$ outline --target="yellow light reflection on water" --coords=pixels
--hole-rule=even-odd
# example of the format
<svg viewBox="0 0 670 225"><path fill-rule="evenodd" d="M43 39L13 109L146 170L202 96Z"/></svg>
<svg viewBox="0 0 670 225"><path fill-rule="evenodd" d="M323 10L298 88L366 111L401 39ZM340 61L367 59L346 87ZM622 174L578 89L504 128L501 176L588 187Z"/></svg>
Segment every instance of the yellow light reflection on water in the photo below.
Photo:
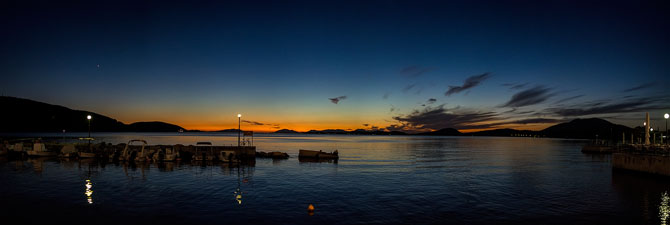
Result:
<svg viewBox="0 0 670 225"><path fill-rule="evenodd" d="M86 189L85 194L87 197L87 201L90 205L91 204L93 203L92 196L93 192L92 187L93 186L90 180L86 180L86 184L85 185Z"/></svg>
<svg viewBox="0 0 670 225"><path fill-rule="evenodd" d="M242 201L242 195L241 195L242 193L239 187L239 185L237 189L235 192L234 191L236 201L238 202L238 205L241 205Z"/></svg>
<svg viewBox="0 0 670 225"><path fill-rule="evenodd" d="M670 215L670 206L668 205L670 198L668 195L667 191L661 195L661 203L659 206L659 216L661 223L661 225L666 225L667 220Z"/></svg>

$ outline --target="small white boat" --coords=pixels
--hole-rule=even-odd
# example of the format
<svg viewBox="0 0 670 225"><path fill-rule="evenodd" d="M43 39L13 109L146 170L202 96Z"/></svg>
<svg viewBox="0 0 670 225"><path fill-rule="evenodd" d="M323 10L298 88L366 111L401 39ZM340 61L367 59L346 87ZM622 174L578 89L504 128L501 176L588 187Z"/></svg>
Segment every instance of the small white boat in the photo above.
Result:
<svg viewBox="0 0 670 225"><path fill-rule="evenodd" d="M60 152L59 157L68 158L76 157L78 155L74 144L68 144L64 145Z"/></svg>
<svg viewBox="0 0 670 225"><path fill-rule="evenodd" d="M96 156L96 154L91 152L79 152L78 155L80 158L95 158Z"/></svg>
<svg viewBox="0 0 670 225"><path fill-rule="evenodd" d="M160 149L155 153L153 154L152 158L154 162L161 161L171 161L180 160L180 156L178 151L171 148L172 147L167 147L164 149Z"/></svg>
<svg viewBox="0 0 670 225"><path fill-rule="evenodd" d="M26 148L25 150L22 142L20 142L9 146L9 151L16 152L22 152L26 151Z"/></svg>
<svg viewBox="0 0 670 225"><path fill-rule="evenodd" d="M211 143L212 142L197 142L196 147L195 145L196 150L193 156L192 160L199 161L210 161L214 160L214 156L213 147Z"/></svg>
<svg viewBox="0 0 670 225"><path fill-rule="evenodd" d="M38 142L33 144L33 149L29 151L27 151L28 156L34 156L38 157L49 156L56 156L56 152L50 151L45 147L44 143L40 143Z"/></svg>
<svg viewBox="0 0 670 225"><path fill-rule="evenodd" d="M120 162L121 161L130 161L131 157L135 156L135 160L137 161L141 161L146 160L146 158L142 158L142 156L146 156L145 147L148 143L144 140L130 140L127 144L124 149L121 153L119 157ZM136 145L130 145L136 142L140 142L142 143L141 147Z"/></svg>
<svg viewBox="0 0 670 225"><path fill-rule="evenodd" d="M3 145L1 146L0 147L0 156L4 156L4 155L8 154L8 153L10 146L8 143L8 141L4 141Z"/></svg>
<svg viewBox="0 0 670 225"><path fill-rule="evenodd" d="M96 156L96 154L92 152L90 144L90 141L94 140L94 138L79 138L79 140L88 140L89 142L87 146L84 150L79 150L78 152L78 156L81 158L95 158ZM86 150L87 149L89 150Z"/></svg>

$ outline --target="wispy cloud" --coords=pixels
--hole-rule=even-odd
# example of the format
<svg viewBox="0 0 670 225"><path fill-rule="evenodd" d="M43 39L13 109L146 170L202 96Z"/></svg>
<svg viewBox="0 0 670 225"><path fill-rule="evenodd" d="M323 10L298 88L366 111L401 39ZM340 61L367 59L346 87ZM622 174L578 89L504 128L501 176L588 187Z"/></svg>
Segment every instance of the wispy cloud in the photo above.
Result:
<svg viewBox="0 0 670 225"><path fill-rule="evenodd" d="M256 125L261 126L266 124L259 122L255 121L243 120L240 122L249 124L254 125Z"/></svg>
<svg viewBox="0 0 670 225"><path fill-rule="evenodd" d="M414 87L415 87L415 84L410 84L406 86L402 89L403 94L404 93L406 93Z"/></svg>
<svg viewBox="0 0 670 225"><path fill-rule="evenodd" d="M448 90L445 92L445 96L449 96L472 88L477 86L481 84L482 82L490 77L490 73L486 73L482 74L473 76L467 78L462 86L450 86Z"/></svg>
<svg viewBox="0 0 670 225"><path fill-rule="evenodd" d="M512 121L501 123L499 123L499 125L508 124L532 124L551 123L555 123L562 122L562 120L549 118L528 118L530 119L525 119Z"/></svg>
<svg viewBox="0 0 670 225"><path fill-rule="evenodd" d="M623 90L623 92L630 92L639 90L651 87L655 85L655 83L653 82L648 82L650 83L646 83L636 86Z"/></svg>
<svg viewBox="0 0 670 225"><path fill-rule="evenodd" d="M478 123L486 122L497 119L497 114L493 112L486 112L482 113L478 112L453 112L449 109L445 108L443 104L437 107L427 107L421 111L417 111L405 116L396 116L392 118L400 123L387 127L390 130L394 129L396 130L401 129L406 130L410 129L417 130L451 128L460 129L475 129L489 126Z"/></svg>
<svg viewBox="0 0 670 225"><path fill-rule="evenodd" d="M241 120L242 123L244 123L256 126L269 126L275 129L279 129L280 127L280 125L278 124L272 124L259 122L257 121Z"/></svg>
<svg viewBox="0 0 670 225"><path fill-rule="evenodd" d="M545 111L564 117L574 117L601 114L612 114L619 113L640 112L670 108L670 104L668 104L668 97L646 97L642 98L628 98L621 101L613 102L609 100L603 100L600 102L587 102L573 107L563 108L553 107L555 108L549 108Z"/></svg>
<svg viewBox="0 0 670 225"><path fill-rule="evenodd" d="M330 98L329 99L332 103L336 104L340 103L338 102L347 98L347 96L338 96L340 97Z"/></svg>
<svg viewBox="0 0 670 225"><path fill-rule="evenodd" d="M516 90L521 89L527 86L529 83L518 84L516 83L506 83L501 85L506 86L507 86L511 89Z"/></svg>
<svg viewBox="0 0 670 225"><path fill-rule="evenodd" d="M438 99L432 98L431 98L427 100L426 104L434 104L437 100Z"/></svg>
<svg viewBox="0 0 670 225"><path fill-rule="evenodd" d="M561 99L555 102L554 104L557 104L565 102L579 98L585 96L583 95L575 95L577 96L573 96Z"/></svg>
<svg viewBox="0 0 670 225"><path fill-rule="evenodd" d="M520 107L538 104L545 101L555 94L550 93L551 89L541 86L538 86L522 91L513 95L511 99L501 107Z"/></svg>
<svg viewBox="0 0 670 225"><path fill-rule="evenodd" d="M390 92L386 92L382 97L384 99L388 99L390 95Z"/></svg>
<svg viewBox="0 0 670 225"><path fill-rule="evenodd" d="M411 65L413 66L404 67L406 68L401 69L400 73L404 76L411 77L417 77L434 70L433 68L425 68L415 65Z"/></svg>

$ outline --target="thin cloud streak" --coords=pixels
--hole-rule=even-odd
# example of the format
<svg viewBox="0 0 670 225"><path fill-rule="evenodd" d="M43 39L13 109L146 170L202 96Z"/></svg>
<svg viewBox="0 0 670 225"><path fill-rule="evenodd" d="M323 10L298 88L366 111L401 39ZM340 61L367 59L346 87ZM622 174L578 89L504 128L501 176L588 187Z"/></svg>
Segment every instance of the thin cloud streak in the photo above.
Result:
<svg viewBox="0 0 670 225"><path fill-rule="evenodd" d="M253 125L257 125L260 126L265 125L264 123L253 121L243 120L240 122L249 124Z"/></svg>
<svg viewBox="0 0 670 225"><path fill-rule="evenodd" d="M475 129L483 127L476 124L497 119L497 114L493 112L487 112L483 113L475 112L462 112L460 113L450 112L450 109L445 108L443 104L434 108L429 106L422 111L417 111L405 116L396 116L392 118L401 124L398 124L387 127L387 129L406 129L420 130L433 129L453 128L458 129Z"/></svg>
<svg viewBox="0 0 670 225"><path fill-rule="evenodd" d="M555 102L554 104L557 104L565 102L579 98L583 97L585 95L575 95L577 96L566 97L568 98L561 99Z"/></svg>
<svg viewBox="0 0 670 225"><path fill-rule="evenodd" d="M481 84L482 82L490 77L490 73L484 73L484 74L472 76L466 79L463 85L461 86L450 86L448 90L445 92L445 96L449 96L475 87Z"/></svg>
<svg viewBox="0 0 670 225"><path fill-rule="evenodd" d="M655 85L655 83L653 82L648 82L650 83L646 83L633 87L623 90L623 92L630 92L639 90L647 88L649 88Z"/></svg>
<svg viewBox="0 0 670 225"><path fill-rule="evenodd" d="M340 97L330 98L329 99L333 104L337 104L340 103L338 102L347 98L347 96L338 96Z"/></svg>
<svg viewBox="0 0 670 225"><path fill-rule="evenodd" d="M405 76L410 77L418 77L424 74L434 70L433 68L423 68L416 65L411 66L407 67L406 67L401 70L400 73Z"/></svg>
<svg viewBox="0 0 670 225"><path fill-rule="evenodd" d="M546 88L542 86L538 86L522 91L512 96L512 97L508 102L500 107L520 107L533 105L538 104L544 102L553 96L554 94L549 93L550 88Z"/></svg>
<svg viewBox="0 0 670 225"><path fill-rule="evenodd" d="M603 100L597 103L591 102L581 104L577 106L566 108L560 108L556 107L547 109L546 111L559 116L568 117L575 117L600 114L612 114L621 113L640 112L663 109L669 108L668 99L667 97L649 97L647 98L639 98L625 99L624 101L612 103L608 100Z"/></svg>
<svg viewBox="0 0 670 225"><path fill-rule="evenodd" d="M506 83L502 85L504 86L508 86L510 90L511 89L516 90L521 89L527 86L529 83L518 84L514 83Z"/></svg>

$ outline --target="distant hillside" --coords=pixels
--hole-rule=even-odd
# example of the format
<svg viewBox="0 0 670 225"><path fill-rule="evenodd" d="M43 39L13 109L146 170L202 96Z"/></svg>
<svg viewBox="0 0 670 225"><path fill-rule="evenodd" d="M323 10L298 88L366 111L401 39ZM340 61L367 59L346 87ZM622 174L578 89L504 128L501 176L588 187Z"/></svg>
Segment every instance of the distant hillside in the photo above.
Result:
<svg viewBox="0 0 670 225"><path fill-rule="evenodd" d="M406 133L397 131L393 131L369 130L359 129L351 131L348 131L340 129L326 129L324 130L312 130L302 133L309 134L341 134L362 135L407 135Z"/></svg>
<svg viewBox="0 0 670 225"><path fill-rule="evenodd" d="M233 133L242 132L245 130L231 129L223 129L225 130L212 131L215 132L230 133L235 132Z"/></svg>
<svg viewBox="0 0 670 225"><path fill-rule="evenodd" d="M63 129L69 132L84 132L88 131L88 121L85 116L92 115L91 126L91 130L95 132L176 132L183 128L176 125L160 122L139 122L128 125L109 117L88 111L74 110L61 106L44 103L26 99L12 97L0 96L0 103L2 110L0 110L0 132L62 132Z"/></svg>
<svg viewBox="0 0 670 225"><path fill-rule="evenodd" d="M621 139L623 133L629 134L634 133L639 133L643 132L643 129L637 129L637 130L622 125L614 124L605 120L596 118L591 118L587 119L576 119L569 122L559 124L552 126L540 131L521 130L509 129L499 129L466 133L461 133L456 130L451 128L447 128L432 132L420 133L415 135L453 136L461 135L466 136L503 136L507 137L512 136L530 136L543 137L562 138L595 139L597 134L599 139Z"/></svg>
<svg viewBox="0 0 670 225"><path fill-rule="evenodd" d="M278 130L273 133L300 133L298 132L293 130L287 129L280 129L282 130Z"/></svg>
<svg viewBox="0 0 670 225"><path fill-rule="evenodd" d="M152 122L137 122L126 126L126 129L130 131L141 132L175 132L180 130L184 130L182 127L172 124L161 122L156 121Z"/></svg>
<svg viewBox="0 0 670 225"><path fill-rule="evenodd" d="M418 135L437 136L459 136L463 134L457 130L453 128L446 128L435 131L415 134Z"/></svg>
<svg viewBox="0 0 670 225"><path fill-rule="evenodd" d="M565 138L570 138L593 139L597 134L600 139L620 139L623 133L629 134L635 131L633 129L622 125L614 124L606 120L595 118L590 118L588 119L576 119L566 123L563 123L552 126L540 131L540 133L548 137Z"/></svg>
<svg viewBox="0 0 670 225"><path fill-rule="evenodd" d="M468 133L465 135L480 136L537 136L535 135L543 136L537 131L524 130L506 129L494 129L496 130L491 130L475 132Z"/></svg>

